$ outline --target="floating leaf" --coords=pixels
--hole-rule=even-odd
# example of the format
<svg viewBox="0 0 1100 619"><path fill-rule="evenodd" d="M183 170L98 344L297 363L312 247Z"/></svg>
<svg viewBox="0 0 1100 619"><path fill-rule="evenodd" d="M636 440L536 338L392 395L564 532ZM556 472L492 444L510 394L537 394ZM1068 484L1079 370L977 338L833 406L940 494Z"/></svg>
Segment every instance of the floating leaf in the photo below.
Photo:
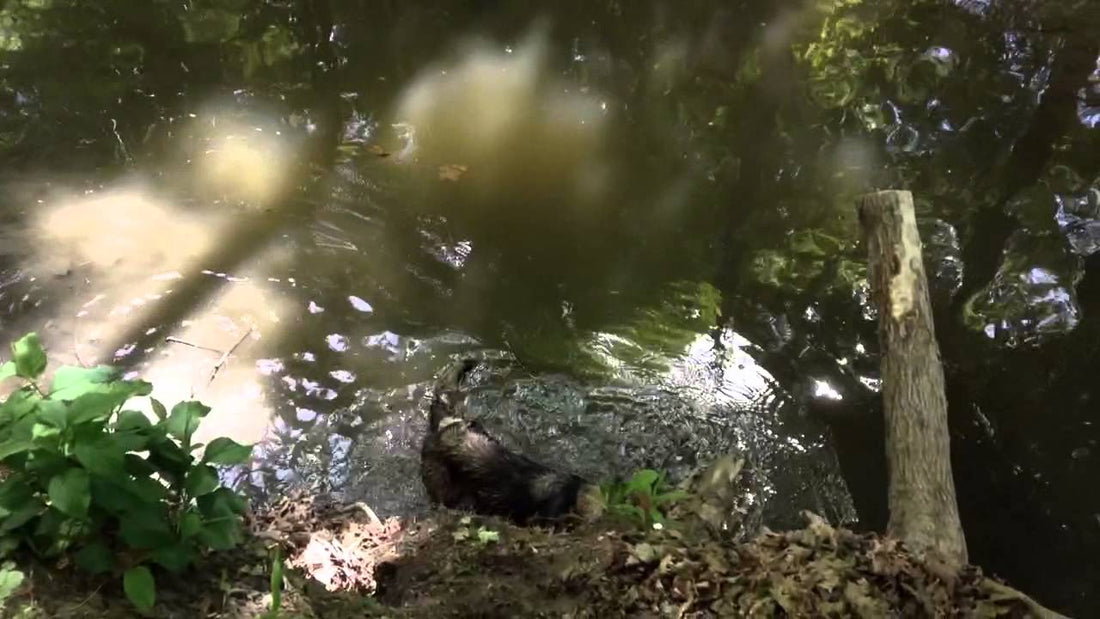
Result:
<svg viewBox="0 0 1100 619"><path fill-rule="evenodd" d="M210 464L233 465L241 464L247 461L251 457L252 447L240 444L228 438L221 437L213 440L206 448L203 457L203 461Z"/></svg>
<svg viewBox="0 0 1100 619"><path fill-rule="evenodd" d="M155 604L155 582L151 572L146 566L136 566L126 571L123 577L124 592L132 604L143 612L150 612Z"/></svg>
<svg viewBox="0 0 1100 619"><path fill-rule="evenodd" d="M74 467L52 478L48 486L48 494L52 505L60 511L70 516L83 519L87 514L91 499L90 481L87 471Z"/></svg>
<svg viewBox="0 0 1100 619"><path fill-rule="evenodd" d="M47 363L46 355L37 333L30 333L15 342L11 346L17 376L32 380L37 378L45 371Z"/></svg>

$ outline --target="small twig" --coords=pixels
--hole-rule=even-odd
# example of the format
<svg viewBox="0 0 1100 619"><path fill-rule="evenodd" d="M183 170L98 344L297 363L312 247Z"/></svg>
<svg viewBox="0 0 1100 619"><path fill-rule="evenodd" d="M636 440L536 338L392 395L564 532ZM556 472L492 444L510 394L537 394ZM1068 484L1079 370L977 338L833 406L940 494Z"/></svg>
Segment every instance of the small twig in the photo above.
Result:
<svg viewBox="0 0 1100 619"><path fill-rule="evenodd" d="M251 325L248 330L242 336L233 347L223 354L212 370L208 385L215 379L217 374L220 370L227 362L229 358L253 331L253 327Z"/></svg>
<svg viewBox="0 0 1100 619"><path fill-rule="evenodd" d="M221 350L208 347L192 343L173 336L167 336L164 341L167 343L172 343L184 345L190 347L215 353L222 354Z"/></svg>

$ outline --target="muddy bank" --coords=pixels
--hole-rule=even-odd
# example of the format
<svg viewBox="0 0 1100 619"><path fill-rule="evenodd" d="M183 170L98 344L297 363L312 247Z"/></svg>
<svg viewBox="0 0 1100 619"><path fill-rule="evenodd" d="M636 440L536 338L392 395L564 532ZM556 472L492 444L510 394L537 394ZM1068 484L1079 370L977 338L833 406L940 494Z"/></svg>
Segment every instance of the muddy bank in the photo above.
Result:
<svg viewBox="0 0 1100 619"><path fill-rule="evenodd" d="M750 541L736 543L731 536L684 520L658 530L641 531L606 521L582 524L563 530L518 527L496 519L442 511L419 521L380 520L367 505L342 505L320 498L296 497L252 518L250 539L239 551L211 556L201 570L182 579L160 582L156 617L261 617L270 611L273 548L281 548L287 567L279 617L654 617L787 616L1020 617L1043 616L1040 609L971 566L958 573L916 559L896 540L838 529L807 513L807 527L781 533L765 531ZM71 567L55 565L28 569L28 582L5 609L8 617L136 617L116 583L82 578Z"/></svg>

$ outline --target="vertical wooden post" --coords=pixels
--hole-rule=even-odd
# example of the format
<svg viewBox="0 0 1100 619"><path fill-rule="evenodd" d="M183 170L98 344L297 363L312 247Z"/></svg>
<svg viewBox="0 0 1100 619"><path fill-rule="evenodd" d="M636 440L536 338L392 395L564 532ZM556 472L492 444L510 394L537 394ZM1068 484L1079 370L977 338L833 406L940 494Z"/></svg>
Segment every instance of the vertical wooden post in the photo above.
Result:
<svg viewBox="0 0 1100 619"><path fill-rule="evenodd" d="M889 521L887 533L899 538L920 553L932 551L953 566L967 563L967 550L959 515L951 468L947 408L942 365L934 333L931 309L912 197L909 191L885 191L861 196L856 203L868 253L870 287L878 309L889 486Z"/></svg>

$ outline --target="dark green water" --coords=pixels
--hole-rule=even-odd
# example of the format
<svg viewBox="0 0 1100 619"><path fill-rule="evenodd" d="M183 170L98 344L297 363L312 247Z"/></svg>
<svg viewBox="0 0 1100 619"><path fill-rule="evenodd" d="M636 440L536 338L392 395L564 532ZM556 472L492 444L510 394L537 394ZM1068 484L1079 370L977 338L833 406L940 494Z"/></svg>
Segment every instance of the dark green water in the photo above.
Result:
<svg viewBox="0 0 1100 619"><path fill-rule="evenodd" d="M885 467L878 397L875 323L869 311L852 199L870 188L908 188L917 196L948 381L957 487L972 559L1059 610L1086 617L1100 609L1100 453L1100 322L1100 19L1095 2L745 2L225 0L147 1L8 0L0 11L0 329L3 340L37 328L58 362L116 362L150 377L167 400L195 395L216 406L207 431L263 441L260 459L242 480L262 499L298 486L341 493L385 513L416 513L425 506L417 475L423 392L434 373L456 355L473 354L487 360L468 405L507 441L543 459L597 477L655 465L678 474L727 451L750 457L746 510L751 523L790 524L800 508L876 529L885 521Z"/></svg>

